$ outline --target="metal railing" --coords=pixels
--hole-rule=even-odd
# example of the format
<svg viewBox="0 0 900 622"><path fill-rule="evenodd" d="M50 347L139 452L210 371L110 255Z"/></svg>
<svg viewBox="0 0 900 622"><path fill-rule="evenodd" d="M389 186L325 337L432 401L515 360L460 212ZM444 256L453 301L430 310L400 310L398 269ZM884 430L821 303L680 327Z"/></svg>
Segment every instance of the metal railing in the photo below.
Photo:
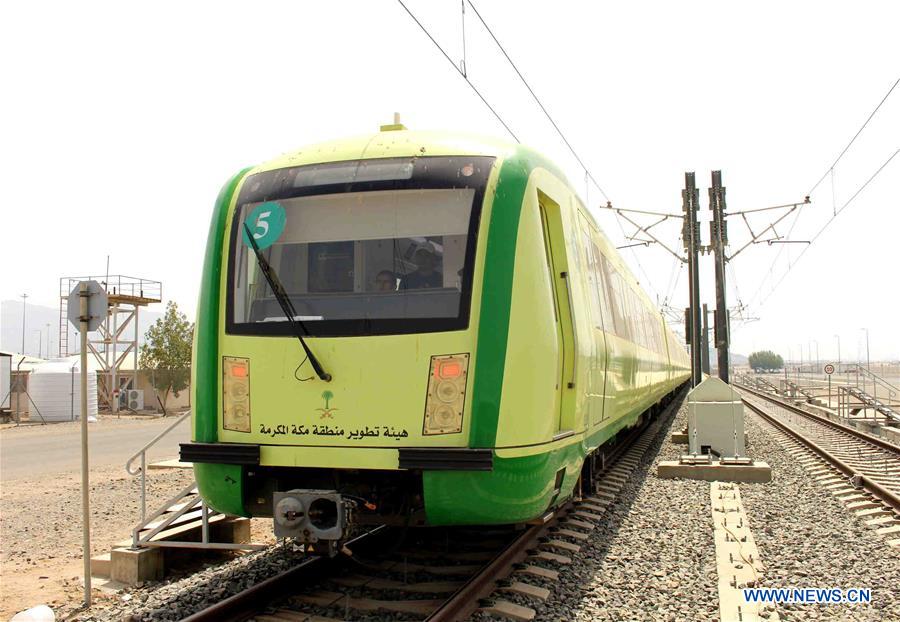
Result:
<svg viewBox="0 0 900 622"><path fill-rule="evenodd" d="M863 383L862 390L872 395L877 400L880 386L882 395L887 395L889 402L895 399L900 392L900 389L883 378L861 365L857 364L850 370L856 374L856 387L859 388L860 382L860 377L862 377ZM871 385L871 392L867 387Z"/></svg>
<svg viewBox="0 0 900 622"><path fill-rule="evenodd" d="M181 415L169 426L140 449L127 461L125 466L126 472L133 476L140 474L141 480L141 521L146 520L146 456L148 450L180 424L190 417L192 411L188 410ZM135 469L134 462L140 458L140 466Z"/></svg>
<svg viewBox="0 0 900 622"><path fill-rule="evenodd" d="M180 415L174 422L135 453L125 464L126 471L133 476L140 475L141 497L141 519L132 529L132 548L147 546L231 550L259 550L267 545L248 543L228 543L210 542L210 522L226 515L208 507L200 495L195 481L170 498L151 514L147 516L146 505L146 487L147 451L184 421L190 417L192 411L188 410ZM155 537L170 527L181 525L197 519L196 515L192 516L198 510L200 514L201 542L189 541L161 540L153 541ZM135 465L139 459L139 466Z"/></svg>
<svg viewBox="0 0 900 622"><path fill-rule="evenodd" d="M60 278L60 298L67 298L72 289L81 281L88 280L95 280L99 282L109 296L124 296L158 301L162 301L162 287L160 281L118 274L116 275L70 276Z"/></svg>

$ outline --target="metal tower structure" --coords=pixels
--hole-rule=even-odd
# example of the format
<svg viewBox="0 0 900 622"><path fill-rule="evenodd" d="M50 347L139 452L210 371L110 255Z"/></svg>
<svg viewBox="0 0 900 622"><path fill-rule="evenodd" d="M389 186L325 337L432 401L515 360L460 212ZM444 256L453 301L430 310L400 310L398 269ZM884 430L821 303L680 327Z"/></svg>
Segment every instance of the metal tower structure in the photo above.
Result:
<svg viewBox="0 0 900 622"><path fill-rule="evenodd" d="M70 292L83 280L96 280L105 288L108 299L108 316L96 333L89 335L88 346L90 352L98 363L102 373L98 378L98 397L101 403L114 412L118 411L118 396L120 391L136 387L138 374L139 309L150 304L161 302L161 282L152 280L121 275L64 277L60 279L59 357L66 357L73 353L69 351L69 326L67 318L67 300ZM133 357L132 369L122 369L129 357Z"/></svg>

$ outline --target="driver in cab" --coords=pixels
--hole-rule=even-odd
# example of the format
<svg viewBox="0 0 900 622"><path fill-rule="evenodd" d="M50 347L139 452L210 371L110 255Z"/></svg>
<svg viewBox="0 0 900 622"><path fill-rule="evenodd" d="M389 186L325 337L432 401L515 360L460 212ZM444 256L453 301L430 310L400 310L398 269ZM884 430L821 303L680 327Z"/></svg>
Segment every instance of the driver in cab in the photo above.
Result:
<svg viewBox="0 0 900 622"><path fill-rule="evenodd" d="M443 288L443 276L441 272L435 269L437 262L437 257L429 250L425 248L420 248L414 254L413 261L417 267L415 271L404 276L401 285L401 289L412 289Z"/></svg>

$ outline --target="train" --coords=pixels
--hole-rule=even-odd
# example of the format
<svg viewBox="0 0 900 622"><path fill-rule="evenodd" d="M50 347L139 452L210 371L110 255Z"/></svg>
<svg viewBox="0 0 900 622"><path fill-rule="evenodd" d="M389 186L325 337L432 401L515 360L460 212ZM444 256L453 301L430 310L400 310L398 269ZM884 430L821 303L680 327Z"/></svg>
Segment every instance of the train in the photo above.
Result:
<svg viewBox="0 0 900 622"><path fill-rule="evenodd" d="M198 489L209 507L230 515L273 518L275 534L306 544L311 551L333 554L357 527L368 525L440 526L517 524L537 520L585 489L611 444L662 408L691 376L687 352L558 167L541 153L519 144L455 132L412 131L397 122L371 134L313 145L234 174L215 200L205 253L194 334L192 370L192 439L181 447L181 460L193 463Z"/></svg>

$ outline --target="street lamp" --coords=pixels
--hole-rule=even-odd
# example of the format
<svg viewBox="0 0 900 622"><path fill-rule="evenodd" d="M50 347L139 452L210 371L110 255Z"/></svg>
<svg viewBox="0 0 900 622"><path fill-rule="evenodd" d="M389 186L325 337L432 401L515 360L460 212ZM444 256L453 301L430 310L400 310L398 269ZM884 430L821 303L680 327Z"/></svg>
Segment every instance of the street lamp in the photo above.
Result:
<svg viewBox="0 0 900 622"><path fill-rule="evenodd" d="M837 342L837 361L838 371L840 368L841 359L840 336L837 334L833 334L834 338L836 338Z"/></svg>
<svg viewBox="0 0 900 622"><path fill-rule="evenodd" d="M867 365L867 371L871 372L870 367L870 361L869 338L869 331L867 327L859 329L865 331L866 335L866 343Z"/></svg>
<svg viewBox="0 0 900 622"><path fill-rule="evenodd" d="M23 300L23 307L22 330L22 356L25 357L25 328L26 306L26 300L28 296L25 292L20 296Z"/></svg>

